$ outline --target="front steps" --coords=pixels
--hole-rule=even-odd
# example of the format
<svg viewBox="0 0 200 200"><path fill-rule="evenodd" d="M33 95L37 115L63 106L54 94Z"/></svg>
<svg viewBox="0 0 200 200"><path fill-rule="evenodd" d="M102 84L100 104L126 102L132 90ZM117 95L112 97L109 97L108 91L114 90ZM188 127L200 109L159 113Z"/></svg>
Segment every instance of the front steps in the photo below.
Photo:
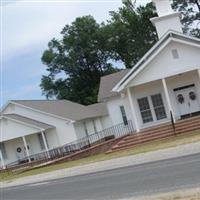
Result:
<svg viewBox="0 0 200 200"><path fill-rule="evenodd" d="M199 117L194 117L183 120L178 121L175 125L175 133L171 123L169 123L150 128L142 130L140 133L133 133L133 134L126 137L125 137L121 140L108 151L107 153L118 152L116 151L125 150L131 148L137 145L149 142L155 140L163 139L165 138L179 134L188 132L200 129L200 117L198 116Z"/></svg>

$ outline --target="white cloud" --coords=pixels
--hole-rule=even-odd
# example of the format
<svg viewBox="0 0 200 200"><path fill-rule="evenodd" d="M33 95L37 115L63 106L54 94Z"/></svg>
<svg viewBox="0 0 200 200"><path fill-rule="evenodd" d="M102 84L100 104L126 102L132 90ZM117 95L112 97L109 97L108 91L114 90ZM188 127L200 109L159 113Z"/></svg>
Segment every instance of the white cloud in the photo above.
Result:
<svg viewBox="0 0 200 200"><path fill-rule="evenodd" d="M121 5L120 1L116 1L116 3L94 2L91 3L87 2L82 3L78 2L72 3L72 1L68 2L63 2L59 3L53 2L41 2L43 3L37 2L38 3L20 1L20 2L7 5L3 7L3 53L4 59L7 59L11 56L17 52L26 48L31 48L36 45L40 45L44 49L49 40L54 37L58 37L60 32L65 24L71 23L76 17L90 14L94 16L98 21L102 21L106 19L110 10L115 10Z"/></svg>
<svg viewBox="0 0 200 200"><path fill-rule="evenodd" d="M8 99L12 100L19 99L34 99L40 98L42 97L36 95L42 92L41 91L41 90L38 83L30 83L32 84L22 86L18 88L17 88L14 90L10 89L12 90L6 90L2 91L2 101L4 101L4 102L8 100Z"/></svg>

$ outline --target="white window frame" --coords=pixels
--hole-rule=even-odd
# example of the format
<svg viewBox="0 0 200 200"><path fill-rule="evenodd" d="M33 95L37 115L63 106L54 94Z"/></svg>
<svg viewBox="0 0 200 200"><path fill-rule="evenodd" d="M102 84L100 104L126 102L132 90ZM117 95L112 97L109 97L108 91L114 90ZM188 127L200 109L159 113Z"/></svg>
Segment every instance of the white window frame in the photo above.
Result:
<svg viewBox="0 0 200 200"><path fill-rule="evenodd" d="M125 107L124 105L120 105L119 107L121 116L122 118L123 123L126 127L128 124L128 120L126 112ZM123 111L122 113L122 109L123 107ZM124 112L124 113L123 114L123 112Z"/></svg>
<svg viewBox="0 0 200 200"><path fill-rule="evenodd" d="M154 117L152 111L152 107L151 102L149 98L149 96L143 96L145 97L138 98L137 101L138 106L141 118L142 122L142 124L146 125L147 124L154 122ZM148 111L149 110L145 110L141 111L139 104L139 100L141 100L142 99L147 99L148 105L149 105L149 109L151 113L152 119L152 121L146 122L145 123L142 116L142 112Z"/></svg>
<svg viewBox="0 0 200 200"><path fill-rule="evenodd" d="M161 121L166 119L167 118L167 114L165 105L162 93L158 92L158 93L150 95L149 99L150 97L150 103L151 101L154 116L156 122L157 121ZM156 114L154 104L153 106L152 96L156 96L154 95L161 95L161 97L164 109L165 113L165 118L159 119L157 119L157 115Z"/></svg>
<svg viewBox="0 0 200 200"><path fill-rule="evenodd" d="M167 112L167 111L165 103L163 96L163 93L159 91L157 92L155 92L151 94L149 94L145 96L137 98L137 102L139 99L146 98L147 98L149 103L149 105L151 112L153 120L153 121L148 122L144 123L142 117L139 105L138 103L138 106L141 118L141 121L143 125L152 124L156 122L161 122L167 119L167 115L168 117ZM165 118L158 120L157 119L153 104L151 97L152 96L157 95L155 94L160 94L162 98L164 109L165 107L166 117L166 118Z"/></svg>

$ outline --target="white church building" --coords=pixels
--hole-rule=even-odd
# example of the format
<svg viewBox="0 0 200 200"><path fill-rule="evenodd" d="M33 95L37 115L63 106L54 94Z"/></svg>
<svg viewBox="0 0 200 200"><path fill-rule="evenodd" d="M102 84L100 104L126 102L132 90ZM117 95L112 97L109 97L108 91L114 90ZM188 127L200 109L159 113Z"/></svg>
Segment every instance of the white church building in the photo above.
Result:
<svg viewBox="0 0 200 200"><path fill-rule="evenodd" d="M0 141L0 167L4 167L8 164L27 156L31 162L31 155L43 152L48 152L52 149L101 131L108 128L122 123L125 130L128 121L132 121L135 132L139 132L143 129L169 122L173 119L175 122L182 119L200 114L200 39L188 36L183 34L180 18L180 13L175 13L172 9L169 0L154 0L157 9L158 17L150 19L156 28L159 40L143 57L132 69L122 71L102 77L99 90L98 99L99 103L89 106L85 106L65 100L16 100L8 102L1 110L0 127L1 134Z"/></svg>

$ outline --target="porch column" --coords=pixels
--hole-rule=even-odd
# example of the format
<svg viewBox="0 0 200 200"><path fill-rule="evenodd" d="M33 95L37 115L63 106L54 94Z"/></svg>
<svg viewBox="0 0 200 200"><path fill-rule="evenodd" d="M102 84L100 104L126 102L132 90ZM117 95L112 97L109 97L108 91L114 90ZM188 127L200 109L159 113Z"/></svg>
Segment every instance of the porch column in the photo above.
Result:
<svg viewBox="0 0 200 200"><path fill-rule="evenodd" d="M132 115L136 130L136 132L140 132L139 124L137 120L136 112L133 104L131 93L130 88L127 88L127 92L130 106L131 107L131 111Z"/></svg>
<svg viewBox="0 0 200 200"><path fill-rule="evenodd" d="M174 115L173 108L172 110L172 105L170 99L169 93L166 82L165 78L163 78L162 81L163 86L166 99L169 111L172 113L173 121L175 122L176 121Z"/></svg>
<svg viewBox="0 0 200 200"><path fill-rule="evenodd" d="M3 169L5 169L5 165L3 156L1 150L0 151L0 156L1 162Z"/></svg>
<svg viewBox="0 0 200 200"><path fill-rule="evenodd" d="M47 152L48 158L50 158L50 156L48 147L45 135L44 136L44 131L41 131L41 133L43 140L46 152Z"/></svg>
<svg viewBox="0 0 200 200"><path fill-rule="evenodd" d="M198 74L199 80L200 82L200 69L197 70Z"/></svg>
<svg viewBox="0 0 200 200"><path fill-rule="evenodd" d="M26 139L25 136L22 136L23 141L25 148L27 157L28 157L29 162L31 162L29 151L27 145Z"/></svg>

